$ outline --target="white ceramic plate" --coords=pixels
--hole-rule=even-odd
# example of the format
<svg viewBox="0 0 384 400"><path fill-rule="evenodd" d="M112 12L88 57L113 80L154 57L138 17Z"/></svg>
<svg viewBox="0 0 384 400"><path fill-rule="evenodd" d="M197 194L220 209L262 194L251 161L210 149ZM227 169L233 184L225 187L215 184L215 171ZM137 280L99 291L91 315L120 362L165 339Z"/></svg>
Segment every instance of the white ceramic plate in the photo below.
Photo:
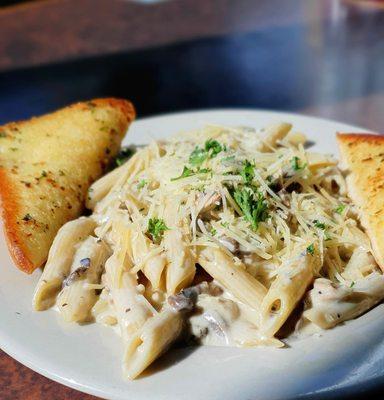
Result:
<svg viewBox="0 0 384 400"><path fill-rule="evenodd" d="M288 399L298 397L324 397L353 391L381 381L384 370L384 306L380 305L365 315L340 327L326 332L320 337L312 337L294 342L291 347L283 349L258 348L250 349L207 347L174 350L157 362L147 375L133 382L122 381L120 366L122 351L120 340L111 329L94 324L82 326L64 324L53 311L34 313L31 307L31 297L41 271L28 276L18 271L12 264L2 235L0 242L1 279L0 284L0 348L25 365L50 378L73 388L105 398L139 400L204 400ZM359 132L363 129L331 121L285 113L245 110L218 110L167 115L140 120L133 124L124 144L137 144L146 143L152 138L160 139L183 130L199 127L206 123L214 123L260 127L275 121L287 121L293 123L295 128L307 133L319 151L330 153L336 153L335 131Z"/></svg>

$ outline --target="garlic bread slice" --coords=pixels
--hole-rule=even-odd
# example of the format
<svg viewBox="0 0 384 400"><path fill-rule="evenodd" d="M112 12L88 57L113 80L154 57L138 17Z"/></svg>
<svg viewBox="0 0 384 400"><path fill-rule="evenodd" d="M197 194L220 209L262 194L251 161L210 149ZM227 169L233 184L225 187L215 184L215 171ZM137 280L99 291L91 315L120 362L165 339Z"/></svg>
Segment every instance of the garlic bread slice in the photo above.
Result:
<svg viewBox="0 0 384 400"><path fill-rule="evenodd" d="M347 183L349 194L352 199L359 209L361 223L366 230L371 242L374 257L381 268L384 272L384 136L369 134L365 134L339 133L337 136L342 162L347 169Z"/></svg>
<svg viewBox="0 0 384 400"><path fill-rule="evenodd" d="M107 98L78 103L49 114L25 121L6 124L0 127L0 192L4 230L10 252L15 263L23 271L29 273L43 265L47 258L49 249L58 230L64 223L77 217L82 213L88 188L93 182L101 176L107 166L119 151L122 139L135 116L135 112L131 103L125 100Z"/></svg>

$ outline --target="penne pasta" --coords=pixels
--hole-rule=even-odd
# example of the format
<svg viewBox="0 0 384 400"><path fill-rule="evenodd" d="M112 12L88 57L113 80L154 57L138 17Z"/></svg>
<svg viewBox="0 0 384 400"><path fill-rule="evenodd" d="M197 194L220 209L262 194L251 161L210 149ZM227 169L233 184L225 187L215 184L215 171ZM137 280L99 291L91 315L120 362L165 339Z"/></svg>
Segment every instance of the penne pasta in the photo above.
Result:
<svg viewBox="0 0 384 400"><path fill-rule="evenodd" d="M60 290L64 279L68 276L76 249L76 245L93 232L96 226L95 222L92 218L82 217L78 219L67 223L59 230L50 250L47 262L35 290L33 298L33 308L38 311L44 310L55 304L56 297Z"/></svg>
<svg viewBox="0 0 384 400"><path fill-rule="evenodd" d="M193 280L196 271L194 255L188 245L188 239L185 233L185 228L186 222L180 217L174 204L168 203L165 209L165 222L169 227L164 233L164 247L167 260L166 283L166 289L168 294L173 294L190 285Z"/></svg>
<svg viewBox="0 0 384 400"><path fill-rule="evenodd" d="M268 126L264 133L264 138L259 150L262 152L266 152L270 151L276 146L277 142L285 138L288 134L292 127L292 125L288 123L279 123Z"/></svg>
<svg viewBox="0 0 384 400"><path fill-rule="evenodd" d="M344 285L336 284L327 279L321 278L316 279L313 288L308 294L306 301L306 308L303 314L303 319L307 320L324 329L329 329L343 322L357 317L368 310L384 298L384 275L375 272L366 277L356 280L352 287Z"/></svg>
<svg viewBox="0 0 384 400"><path fill-rule="evenodd" d="M161 248L156 251L156 247L151 245L151 241L142 232L138 231L133 235L132 242L132 252L135 265L133 268L136 272L141 269L150 282L153 288L156 289L160 288L162 282L161 278L166 266L166 259Z"/></svg>
<svg viewBox="0 0 384 400"><path fill-rule="evenodd" d="M99 283L104 264L109 255L109 250L105 243L91 236L90 236L81 243L76 252L72 265L70 274L64 282L63 287L57 298L57 302L58 308L64 320L71 322L84 322L89 321L91 314L91 310L97 299L97 297L94 289L90 289L87 284L94 284Z"/></svg>
<svg viewBox="0 0 384 400"><path fill-rule="evenodd" d="M273 282L261 304L261 325L263 334L267 337L273 336L282 326L303 296L307 288L312 281L316 270L315 264L319 262L318 257L308 254L301 254L293 260L290 260L287 264L281 267L282 271Z"/></svg>
<svg viewBox="0 0 384 400"><path fill-rule="evenodd" d="M137 280L133 275L126 271L120 272L121 266L116 256L112 255L106 262L105 271L105 283L109 290L109 294L113 307L115 315L119 325L122 338L127 339L141 327L145 323L147 319L151 317L155 314L155 310L139 291Z"/></svg>
<svg viewBox="0 0 384 400"><path fill-rule="evenodd" d="M113 170L92 184L89 189L87 198L86 203L86 208L93 210L98 202L102 200L110 191L114 185L116 181L123 175L127 168L127 165L123 165Z"/></svg>
<svg viewBox="0 0 384 400"><path fill-rule="evenodd" d="M243 266L234 263L227 254L226 254L220 250L206 248L201 251L198 258L199 264L215 279L225 287L225 288L242 302L250 306L257 312L259 312L263 300L268 290L255 278L247 272Z"/></svg>
<svg viewBox="0 0 384 400"><path fill-rule="evenodd" d="M179 337L182 330L183 320L181 315L166 309L159 314L148 320L126 343L123 362L123 372L126 377L130 379L134 379L139 375L156 359Z"/></svg>

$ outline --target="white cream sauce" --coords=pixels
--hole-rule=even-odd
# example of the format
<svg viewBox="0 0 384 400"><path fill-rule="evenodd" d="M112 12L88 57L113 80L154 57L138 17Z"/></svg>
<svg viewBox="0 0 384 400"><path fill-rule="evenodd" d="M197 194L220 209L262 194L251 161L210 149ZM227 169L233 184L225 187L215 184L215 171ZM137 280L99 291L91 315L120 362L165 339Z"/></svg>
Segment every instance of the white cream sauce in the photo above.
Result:
<svg viewBox="0 0 384 400"><path fill-rule="evenodd" d="M257 327L258 316L258 312L250 307L237 301L227 291L222 291L222 293L217 295L210 293L203 293L198 296L195 310L192 315L188 318L190 331L194 338L198 343L203 345L244 347L266 345L271 345L282 346L283 344L275 338L264 340ZM211 282L210 287L217 288L217 284Z"/></svg>

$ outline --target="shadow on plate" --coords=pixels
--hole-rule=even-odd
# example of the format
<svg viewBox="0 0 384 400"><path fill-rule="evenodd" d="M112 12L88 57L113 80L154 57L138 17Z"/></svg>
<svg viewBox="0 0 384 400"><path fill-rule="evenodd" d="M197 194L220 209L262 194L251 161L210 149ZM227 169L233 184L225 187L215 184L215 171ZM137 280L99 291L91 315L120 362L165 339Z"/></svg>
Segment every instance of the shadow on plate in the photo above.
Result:
<svg viewBox="0 0 384 400"><path fill-rule="evenodd" d="M170 348L172 349L164 354L158 359L137 378L135 379L141 379L146 378L161 371L169 368L176 365L188 357L200 347L191 345L187 346L182 344L178 344Z"/></svg>

